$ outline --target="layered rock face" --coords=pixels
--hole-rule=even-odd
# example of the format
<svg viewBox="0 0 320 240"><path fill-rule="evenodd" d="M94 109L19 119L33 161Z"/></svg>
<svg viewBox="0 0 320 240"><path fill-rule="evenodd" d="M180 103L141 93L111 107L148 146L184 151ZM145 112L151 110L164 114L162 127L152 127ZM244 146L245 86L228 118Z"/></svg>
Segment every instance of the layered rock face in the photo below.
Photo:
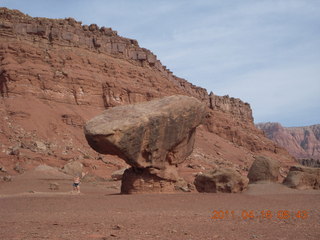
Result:
<svg viewBox="0 0 320 240"><path fill-rule="evenodd" d="M225 112L238 117L239 119L244 121L253 122L252 111L249 104L244 102L239 99L227 96L217 96L215 95L211 92L209 95L209 105L210 109L217 111Z"/></svg>
<svg viewBox="0 0 320 240"><path fill-rule="evenodd" d="M122 158L135 169L143 169L142 174L136 173L136 175L140 175L142 180L149 172L148 178L156 179L151 176L155 174L158 178L173 181L178 181L176 166L184 161L192 152L195 139L195 132L196 128L202 121L206 114L206 106L197 99L185 96L171 96L158 100L154 100L144 103L115 107L94 118L87 123L85 127L85 135L91 147L100 153L107 154L117 155ZM134 171L125 171L122 185L127 187L129 179L129 174L134 176ZM146 188L133 186L134 190L126 187L124 192L144 190Z"/></svg>
<svg viewBox="0 0 320 240"><path fill-rule="evenodd" d="M101 99L105 108L117 105L149 100L164 95L156 85L164 81L161 91L165 89L168 95L178 92L195 96L201 99L208 99L206 90L195 86L183 79L175 77L157 58L153 53L146 49L140 48L136 40L120 37L113 29L98 26L94 24L89 26L83 25L71 18L60 20L41 18L32 18L17 11L11 11L3 7L0 11L1 16L0 31L1 36L15 41L3 41L1 46L3 55L1 66L2 74L1 89L3 96L17 86L8 87L8 80L14 78L18 70L22 71L29 77L29 81L39 84L47 93L43 97L58 101L69 103L73 101L81 106L92 102L92 94L101 94L94 104L101 105ZM58 79L62 82L69 83L72 78L73 85L70 89L64 89L51 82ZM136 67L143 67L157 72L159 76L155 77L147 71L143 73L137 72ZM128 81L120 80L124 69L130 77L131 87L125 87ZM19 57L28 55L33 61L27 62L20 59L8 57L12 54L20 56ZM18 45L22 40L32 43L25 46ZM149 88L149 92L141 89L142 83ZM127 64L123 66L123 63L115 60L126 60ZM112 56L113 60L109 62L106 56ZM78 52L74 50L80 49L88 51ZM128 62L134 66L129 67ZM14 64L17 69L12 69ZM160 75L162 79L157 79Z"/></svg>
<svg viewBox="0 0 320 240"><path fill-rule="evenodd" d="M226 96L217 96L210 92L209 99L209 106L210 110L208 113L206 124L207 130L239 146L246 148L253 152L265 152L263 151L272 152L284 156L288 159L290 158L284 149L273 142L265 138L260 130L256 128L253 122L252 111L249 104L244 102L239 99Z"/></svg>
<svg viewBox="0 0 320 240"><path fill-rule="evenodd" d="M287 128L282 126L278 123L262 123L257 125L257 127L264 131L267 137L276 142L281 146L288 150L292 155L299 159L302 164L313 166L318 166L318 160L320 160L320 125L315 125L303 127L289 127Z"/></svg>
<svg viewBox="0 0 320 240"><path fill-rule="evenodd" d="M239 165L243 171L247 171L256 153L271 156L286 164L293 161L287 152L263 136L262 132L254 127L250 105L238 99L217 96L213 94L208 95L207 91L173 75L157 58L152 52L139 46L136 40L121 37L111 29L94 25L86 26L70 18L64 19L33 18L15 10L0 8L0 165L13 173L17 172L13 168L20 169L37 166L41 163L63 167L68 160L76 160L83 163L86 170L97 174L105 162L116 162L120 165L111 170L127 167L112 155L101 156L89 147L82 131L85 122L109 108L146 101L172 95L184 95L196 98L208 106L204 127L196 137L196 150L216 162L223 164L228 160ZM193 161L199 161L191 155Z"/></svg>

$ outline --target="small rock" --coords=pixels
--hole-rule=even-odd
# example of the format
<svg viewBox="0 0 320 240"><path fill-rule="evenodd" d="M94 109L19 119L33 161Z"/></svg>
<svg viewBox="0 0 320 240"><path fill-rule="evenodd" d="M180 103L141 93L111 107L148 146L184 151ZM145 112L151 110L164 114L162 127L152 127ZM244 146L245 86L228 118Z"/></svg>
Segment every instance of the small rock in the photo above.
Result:
<svg viewBox="0 0 320 240"><path fill-rule="evenodd" d="M119 225L115 225L111 228L114 230L121 230L121 226Z"/></svg>
<svg viewBox="0 0 320 240"><path fill-rule="evenodd" d="M0 172L2 172L6 173L8 171L2 166L0 166Z"/></svg>
<svg viewBox="0 0 320 240"><path fill-rule="evenodd" d="M186 181L184 179L180 178L179 178L177 182L174 185L175 190L177 190L185 192L191 192L191 191L188 187L188 185Z"/></svg>
<svg viewBox="0 0 320 240"><path fill-rule="evenodd" d="M2 180L5 182L11 182L12 181L12 177L8 175L3 177L2 176Z"/></svg>
<svg viewBox="0 0 320 240"><path fill-rule="evenodd" d="M15 171L21 174L22 172L23 174L24 170L20 165L18 162L14 168Z"/></svg>
<svg viewBox="0 0 320 240"><path fill-rule="evenodd" d="M180 187L179 189L184 192L191 192L191 190L187 187Z"/></svg>
<svg viewBox="0 0 320 240"><path fill-rule="evenodd" d="M35 144L38 150L43 151L43 152L47 150L47 147L43 142L39 141L35 141Z"/></svg>
<svg viewBox="0 0 320 240"><path fill-rule="evenodd" d="M51 182L53 183L49 183L49 189L54 191L59 190L59 184L55 182Z"/></svg>
<svg viewBox="0 0 320 240"><path fill-rule="evenodd" d="M13 147L9 153L9 155L19 156L20 154L20 149L19 151L20 147L18 146L14 146L16 147Z"/></svg>
<svg viewBox="0 0 320 240"><path fill-rule="evenodd" d="M195 185L192 183L188 183L187 185L188 189L192 190L190 191L195 190Z"/></svg>
<svg viewBox="0 0 320 240"><path fill-rule="evenodd" d="M257 235L253 234L251 235L251 239L257 239L259 237Z"/></svg>
<svg viewBox="0 0 320 240"><path fill-rule="evenodd" d="M193 169L199 168L199 165L193 164L188 164L187 167Z"/></svg>

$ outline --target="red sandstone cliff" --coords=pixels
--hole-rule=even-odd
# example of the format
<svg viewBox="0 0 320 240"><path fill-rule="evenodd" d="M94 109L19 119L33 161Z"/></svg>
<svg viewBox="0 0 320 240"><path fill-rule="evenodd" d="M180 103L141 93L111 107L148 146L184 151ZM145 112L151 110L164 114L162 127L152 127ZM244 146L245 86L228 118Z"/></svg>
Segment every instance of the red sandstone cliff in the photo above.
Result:
<svg viewBox="0 0 320 240"><path fill-rule="evenodd" d="M274 157L283 162L292 163L293 159L286 151L268 139L254 126L250 105L234 98L217 96L213 94L208 95L207 91L173 75L157 58L152 52L139 46L136 40L120 37L111 28L99 27L94 24L87 26L71 18L63 19L32 18L18 11L0 7L0 164L19 169L21 165L25 168L43 163L61 166L68 160L79 160L98 175L99 169L107 167L117 161L110 156L100 156L89 148L85 140L82 129L84 122L109 107L148 100L159 97L178 94L196 97L208 105L208 113L204 127L200 128L197 137L194 159L199 158L205 162L215 161L220 164L232 164L241 165L240 170L246 170L253 159L253 154L262 154Z"/></svg>
<svg viewBox="0 0 320 240"><path fill-rule="evenodd" d="M309 159L320 160L320 125L315 125L303 127L284 127L277 123L261 123L256 126L264 131L267 137L274 141L286 149L294 156L299 159Z"/></svg>

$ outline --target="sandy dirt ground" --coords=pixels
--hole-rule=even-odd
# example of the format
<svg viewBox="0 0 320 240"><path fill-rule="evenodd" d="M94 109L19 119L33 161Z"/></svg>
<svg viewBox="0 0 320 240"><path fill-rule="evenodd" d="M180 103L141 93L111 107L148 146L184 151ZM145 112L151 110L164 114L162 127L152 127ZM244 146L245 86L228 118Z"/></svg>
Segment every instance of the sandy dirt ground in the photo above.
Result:
<svg viewBox="0 0 320 240"><path fill-rule="evenodd" d="M275 239L282 240L301 239L316 240L320 239L320 192L315 190L300 191L287 188L279 184L260 184L250 185L248 190L240 194L210 194L190 193L119 195L120 181L92 182L82 182L81 187L81 194L71 193L72 187L72 180L67 175L54 173L50 175L37 172L29 172L14 178L12 182L0 183L0 239L5 240L26 239L52 239L56 240L69 239L144 239L193 239L241 239ZM59 183L59 189L54 191L47 188L51 182Z"/></svg>

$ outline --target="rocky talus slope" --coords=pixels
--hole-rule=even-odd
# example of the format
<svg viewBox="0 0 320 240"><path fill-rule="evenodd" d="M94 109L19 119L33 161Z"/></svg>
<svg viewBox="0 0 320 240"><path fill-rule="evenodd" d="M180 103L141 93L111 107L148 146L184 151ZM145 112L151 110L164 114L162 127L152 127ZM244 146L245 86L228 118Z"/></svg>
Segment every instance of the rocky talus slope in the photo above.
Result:
<svg viewBox="0 0 320 240"><path fill-rule="evenodd" d="M217 96L176 76L160 62L152 52L139 46L138 41L119 36L113 29L94 25L87 26L71 18L59 19L33 18L18 11L0 7L0 166L10 173L22 172L41 163L62 167L67 161L80 160L90 173L106 177L107 170L125 167L125 162L112 156L102 156L92 150L86 142L83 131L84 123L104 110L116 106L145 101L160 97L179 94L195 97L207 105L208 111L204 124L197 130L195 149L189 160L189 171L197 171L217 165L235 166L239 171L247 171L253 160L253 155L260 154L275 158L285 165L293 163L293 158L283 149L264 136L254 125L250 105L234 98Z"/></svg>
<svg viewBox="0 0 320 240"><path fill-rule="evenodd" d="M284 127L279 123L270 123L263 123L257 124L257 127L264 131L267 137L286 149L304 165L320 165L320 124L316 125L301 127Z"/></svg>

